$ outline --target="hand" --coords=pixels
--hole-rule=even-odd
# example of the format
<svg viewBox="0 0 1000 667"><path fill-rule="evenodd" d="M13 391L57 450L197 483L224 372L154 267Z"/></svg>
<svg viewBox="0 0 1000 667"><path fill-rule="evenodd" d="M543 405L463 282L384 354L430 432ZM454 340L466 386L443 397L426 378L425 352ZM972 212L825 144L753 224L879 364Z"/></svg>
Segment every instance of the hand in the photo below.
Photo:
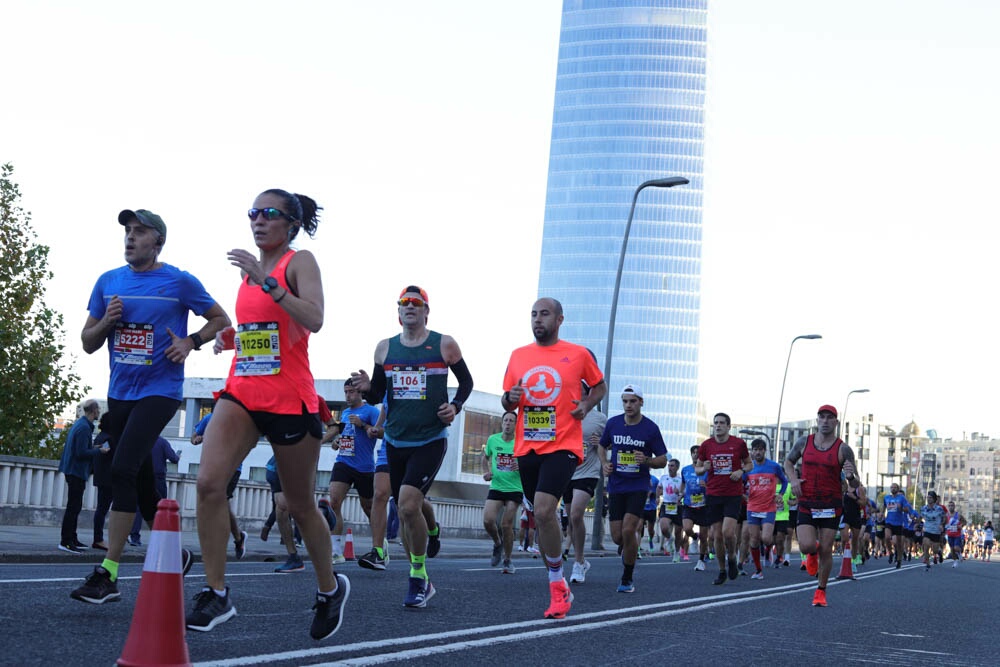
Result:
<svg viewBox="0 0 1000 667"><path fill-rule="evenodd" d="M516 385L507 392L509 402L515 405L519 405L524 395L524 390L521 381L519 380Z"/></svg>
<svg viewBox="0 0 1000 667"><path fill-rule="evenodd" d="M363 423L359 416L355 414L351 414L349 418L349 422L356 427L362 427Z"/></svg>
<svg viewBox="0 0 1000 667"><path fill-rule="evenodd" d="M577 420L583 420L587 414L587 410L586 406L581 405L582 401L578 400L572 400L573 404L575 405L574 409L569 412L570 416Z"/></svg>
<svg viewBox="0 0 1000 667"><path fill-rule="evenodd" d="M613 465L611 462L607 462L603 464L604 473L606 477L611 475L613 471Z"/></svg>
<svg viewBox="0 0 1000 667"><path fill-rule="evenodd" d="M855 467L853 462L848 460L849 461L845 461L842 468L846 478L850 482L855 476L856 472Z"/></svg>
<svg viewBox="0 0 1000 667"><path fill-rule="evenodd" d="M792 488L793 494L796 498L800 498L802 496L801 479L796 479L794 480L790 480L790 484Z"/></svg>
<svg viewBox="0 0 1000 667"><path fill-rule="evenodd" d="M121 299L118 295L114 295L109 302L108 306L102 319L102 325L108 329L113 328L122 317L123 309L123 303Z"/></svg>
<svg viewBox="0 0 1000 667"><path fill-rule="evenodd" d="M641 451L635 451L633 452L635 459L636 463L641 466L647 461L646 455Z"/></svg>
<svg viewBox="0 0 1000 667"><path fill-rule="evenodd" d="M338 435L334 437L331 443L331 447L335 450L339 450L340 446L340 443L341 437L338 433Z"/></svg>
<svg viewBox="0 0 1000 667"><path fill-rule="evenodd" d="M180 364L184 363L185 359L194 348L194 342L190 337L180 338L168 327L166 330L171 339L171 343L165 351L165 355L170 361Z"/></svg>
<svg viewBox="0 0 1000 667"><path fill-rule="evenodd" d="M231 264L240 268L252 282L262 285L267 275L257 258L251 253L245 250L239 249L234 249L227 252L227 257Z"/></svg>
<svg viewBox="0 0 1000 667"><path fill-rule="evenodd" d="M455 407L452 403L444 403L439 406L437 413L438 418L446 425L451 425L457 415L457 411Z"/></svg>
<svg viewBox="0 0 1000 667"><path fill-rule="evenodd" d="M384 429L374 426L369 426L366 430L367 435L373 440L382 437Z"/></svg>
<svg viewBox="0 0 1000 667"><path fill-rule="evenodd" d="M738 481L742 479L743 472L741 468L730 473L729 477L733 482Z"/></svg>
<svg viewBox="0 0 1000 667"><path fill-rule="evenodd" d="M483 477L484 481L491 481L493 476L491 472L483 473Z"/></svg>
<svg viewBox="0 0 1000 667"><path fill-rule="evenodd" d="M218 355L225 350L230 350L235 348L235 329L230 326L216 333L213 349L214 354Z"/></svg>
<svg viewBox="0 0 1000 667"><path fill-rule="evenodd" d="M190 440L191 444L196 446L202 444L203 440L203 435L193 434Z"/></svg>
<svg viewBox="0 0 1000 667"><path fill-rule="evenodd" d="M357 372L351 372L351 378L352 384L354 388L363 394L369 391L371 387L371 382L367 373L362 368Z"/></svg>

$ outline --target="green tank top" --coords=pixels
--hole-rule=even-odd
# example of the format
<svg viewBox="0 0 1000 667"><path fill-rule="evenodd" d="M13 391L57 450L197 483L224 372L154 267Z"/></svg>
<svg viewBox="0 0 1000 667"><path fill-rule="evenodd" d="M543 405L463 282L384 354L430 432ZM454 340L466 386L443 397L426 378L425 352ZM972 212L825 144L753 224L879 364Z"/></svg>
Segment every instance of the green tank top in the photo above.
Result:
<svg viewBox="0 0 1000 667"><path fill-rule="evenodd" d="M447 428L436 415L440 405L448 402L447 383L449 370L441 354L441 334L430 330L426 341L415 347L403 346L400 334L390 339L388 351L383 366L387 381L387 397L388 411L385 427L386 438L394 447L416 447L447 437Z"/></svg>

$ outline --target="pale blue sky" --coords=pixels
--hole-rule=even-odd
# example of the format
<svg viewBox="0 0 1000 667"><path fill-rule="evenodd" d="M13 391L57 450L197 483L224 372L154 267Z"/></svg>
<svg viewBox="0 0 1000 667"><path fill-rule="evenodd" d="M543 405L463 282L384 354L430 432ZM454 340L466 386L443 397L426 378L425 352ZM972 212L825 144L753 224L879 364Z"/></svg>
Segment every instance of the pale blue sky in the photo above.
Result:
<svg viewBox="0 0 1000 667"><path fill-rule="evenodd" d="M106 390L107 354L83 355L78 342L90 289L99 273L122 263L122 238L115 217L120 208L148 208L162 215L170 228L162 260L192 271L231 313L239 274L224 261L227 249L252 246L245 213L258 191L275 185L312 195L326 208L317 239L301 242L319 256L326 287L328 321L311 346L317 377L337 377L371 364L374 344L398 328L392 303L402 285L416 282L431 292L431 326L457 337L480 389L497 392L509 350L530 340L528 313L536 292L561 4L553 1L471 2L258 2L88 3L9 0L2 4L5 103L0 108L0 160L12 161L40 240L52 246L53 278L47 300L63 311L78 370L99 396ZM991 1L848 1L836 3L723 0L710 3L704 238L701 394L709 409L743 419L774 420L789 341L797 334L821 333L823 341L796 343L785 398L784 419L809 419L820 402L841 405L849 389L872 388L850 404L897 428L910 419L950 437L977 430L1000 436L997 411L993 250L1000 108L998 93L1000 7ZM229 361L201 351L187 364L190 376L223 376Z"/></svg>

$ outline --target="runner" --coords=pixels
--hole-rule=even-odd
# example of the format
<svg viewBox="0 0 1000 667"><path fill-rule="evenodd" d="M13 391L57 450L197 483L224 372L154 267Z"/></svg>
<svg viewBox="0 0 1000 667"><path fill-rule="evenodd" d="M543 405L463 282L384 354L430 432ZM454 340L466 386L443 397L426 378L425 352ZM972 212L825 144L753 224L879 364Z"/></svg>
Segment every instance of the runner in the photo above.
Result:
<svg viewBox="0 0 1000 667"><path fill-rule="evenodd" d="M756 571L750 578L757 580L764 579L761 561L761 543L766 550L773 546L776 515L778 502L784 503L782 495L788 486L788 480L780 466L775 462L765 457L767 443L761 439L755 439L751 444L751 451L754 467L746 474L748 489L748 513L747 524L749 528L749 547Z"/></svg>
<svg viewBox="0 0 1000 667"><path fill-rule="evenodd" d="M484 526L494 543L491 559L491 567L496 567L502 560L504 573L513 574L514 570L511 560L514 540L513 525L523 498L523 491L514 453L514 436L517 420L517 414L513 412L505 412L502 418L502 432L490 436L484 446L482 462L483 479L491 483L484 507L483 518ZM499 528L497 520L502 511L502 517Z"/></svg>
<svg viewBox="0 0 1000 667"><path fill-rule="evenodd" d="M654 549L654 537L656 532L657 514L657 491L659 484L659 479L656 475L651 473L649 476L647 494L642 510L642 514L637 533L637 543L639 546L638 558L642 559L642 542L644 536L648 536L648 547L645 554L651 557Z"/></svg>
<svg viewBox="0 0 1000 667"><path fill-rule="evenodd" d="M634 593L633 573L640 546L638 532L644 513L644 506L650 494L651 479L658 484L658 480L650 474L650 468L661 468L666 465L667 453L659 427L653 421L642 415L643 395L638 385L628 384L623 388L621 396L624 414L610 417L601 439L601 459L607 461L604 466L610 501L609 514L611 535L614 543L622 547L623 573L617 591L621 593ZM654 494L653 513L656 508Z"/></svg>
<svg viewBox="0 0 1000 667"><path fill-rule="evenodd" d="M964 516L958 512L954 501L949 501L948 506L949 515L946 527L946 532L949 548L949 558L953 560L953 568L957 567L958 563L962 558L964 548L963 539L963 530L967 523Z"/></svg>
<svg viewBox="0 0 1000 667"><path fill-rule="evenodd" d="M831 405L821 405L817 415L818 433L800 438L795 443L785 459L784 468L795 493L799 500L797 534L800 551L807 553L807 572L818 577L818 585L811 605L827 607L826 588L833 563L832 548L842 511L843 497L841 483L842 472L851 488L857 488L860 482L856 474L854 451L837 436L838 421L836 408ZM801 475L795 473L795 466L801 459Z"/></svg>
<svg viewBox="0 0 1000 667"><path fill-rule="evenodd" d="M728 578L734 581L738 576L738 557L739 519L744 488L742 478L753 466L745 441L729 434L732 422L726 413L717 413L713 418L713 437L703 442L700 447L694 469L697 474L708 473L706 491L707 496L706 507L707 519L711 526L711 535L714 541L715 553L720 569L720 574L713 583L719 585L725 583L728 563Z"/></svg>
<svg viewBox="0 0 1000 667"><path fill-rule="evenodd" d="M945 524L948 518L948 513L945 507L939 504L936 492L932 490L927 493L927 503L919 510L923 521L923 537L922 541L923 553L923 561L925 565L925 571L929 571L931 566L931 551L933 550L936 556L940 553Z"/></svg>
<svg viewBox="0 0 1000 667"><path fill-rule="evenodd" d="M373 498L370 522L372 533L373 550L357 559L359 566L368 569L384 571L390 560L388 548L387 531L389 499L391 495L391 487L384 434L384 424L387 412L387 406L384 398L376 425L367 427L367 435L374 441L382 440L377 448L373 486Z"/></svg>
<svg viewBox="0 0 1000 667"><path fill-rule="evenodd" d="M994 530L992 521L987 521L982 531L983 541L983 550L982 559L985 561L989 561L991 557L991 554L994 543Z"/></svg>
<svg viewBox="0 0 1000 667"><path fill-rule="evenodd" d="M440 535L440 525L428 526L423 510L425 497L443 461L447 446L448 429L472 392L473 381L457 343L452 337L428 329L429 303L427 292L411 284L401 291L398 301L398 316L403 333L377 343L374 358L375 366L371 377L363 370L352 374L352 382L371 404L378 404L388 393L388 411L385 427L391 484L400 517L400 531L410 559L409 588L403 606L421 609L436 592L426 572L426 558L437 552L431 545ZM447 384L449 368L460 383L454 398L448 401Z"/></svg>
<svg viewBox="0 0 1000 667"><path fill-rule="evenodd" d="M574 561L569 583L584 583L588 572L591 566L585 557L586 528L584 518L586 509L594 495L601 472L602 462L599 452L599 442L607 421L607 416L602 413L598 405L587 413L582 422L583 440L583 459L577 467L563 496L564 503L569 509L569 541L573 545ZM591 388L585 383L581 383L581 396L586 398Z"/></svg>
<svg viewBox="0 0 1000 667"><path fill-rule="evenodd" d="M582 421L590 410L601 401L606 392L603 375L587 348L558 339L564 317L561 304L555 299L541 298L532 305L531 324L535 342L512 351L503 382L504 392L501 402L505 410L519 410L521 416L518 422L515 447L525 496L534 508L538 539L548 572L551 605L544 612L545 618L564 618L571 608L573 596L563 575L563 563L560 551L560 529L556 513L557 505L583 456L583 440ZM592 388L587 397L582 395L581 380Z"/></svg>
<svg viewBox="0 0 1000 667"><path fill-rule="evenodd" d="M793 501L797 502L791 489L791 485L787 483L781 495L776 511L775 520L775 549L774 568L788 567L790 563L788 554L791 548L790 543L790 535L795 528L790 519L790 507Z"/></svg>
<svg viewBox="0 0 1000 667"><path fill-rule="evenodd" d="M112 503L108 527L107 555L82 586L70 593L72 598L97 605L121 598L117 586L120 559L138 507L151 528L161 495L157 492L151 454L155 442L179 408L183 395L184 363L189 354L230 324L229 317L194 276L158 259L168 233L161 217L145 209L120 211L117 222L124 227L125 266L102 274L93 288L88 305L88 316L81 337L84 351L90 355L105 345L108 349L110 370L108 405L111 442L116 444L111 466ZM207 320L200 330L188 335L187 327L189 311ZM191 552L182 549L182 569L186 573L191 563Z"/></svg>
<svg viewBox="0 0 1000 667"><path fill-rule="evenodd" d="M845 548L850 548L852 573L857 572L857 568L860 561L861 537L864 525L864 515L868 500L864 486L860 485L856 488L852 488L846 481L842 480L843 497L842 531L842 541Z"/></svg>
<svg viewBox="0 0 1000 667"><path fill-rule="evenodd" d="M887 548L891 549L889 559L890 564L895 557L896 569L901 568L905 548L904 541L904 514L911 515L915 513L905 496L901 491L899 483L891 483L890 492L883 497L883 507L885 519L885 539L887 543Z"/></svg>
<svg viewBox="0 0 1000 667"><path fill-rule="evenodd" d="M371 523L374 489L375 453L375 441L369 435L367 429L376 425L380 415L379 409L364 402L360 393L353 385L351 380L346 380L343 389L347 407L340 413L340 420L330 432L339 434L332 446L338 452L331 474L329 486L330 505L336 517L336 524L331 535L333 564L338 564L346 562L342 550L342 537L344 533L344 522L342 512L342 505L352 485L356 489L362 510ZM366 567L367 560L359 560L359 565ZM383 546L381 538L376 546ZM373 550L377 544L373 540Z"/></svg>
<svg viewBox="0 0 1000 667"><path fill-rule="evenodd" d="M272 445L285 502L300 531L313 564L318 586L310 637L321 641L338 631L351 587L347 577L332 570L329 528L313 496L323 428L319 416L319 402L309 364L308 345L310 334L319 331L324 321L324 299L319 267L313 253L293 250L289 245L302 229L312 238L317 228L319 206L309 197L274 188L258 195L248 214L258 255L242 249L230 250L227 259L242 272L237 301L237 328L217 335L214 352L235 349L230 372L205 434L198 476L198 529L207 582L185 619L189 630L208 631L237 614L225 582L227 522L226 482L263 434Z"/></svg>
<svg viewBox="0 0 1000 667"><path fill-rule="evenodd" d="M679 473L681 463L676 459L669 459L667 466L667 473L660 478L657 488L657 496L660 510L659 519L659 527L666 551L668 540L673 539L672 560L675 564L680 561L682 555L686 562L688 558L684 545L684 527L681 519L680 504L682 497L683 480Z"/></svg>
<svg viewBox="0 0 1000 667"><path fill-rule="evenodd" d="M709 552L709 539L710 529L706 512L705 485L707 481L707 473L696 473L696 466L700 445L693 445L690 449L692 464L685 466L681 471L682 486L681 493L683 505L682 512L682 521L685 533L690 540L691 548L698 547L698 559L694 568L695 571L704 571ZM698 532L693 531L696 524L699 528Z"/></svg>

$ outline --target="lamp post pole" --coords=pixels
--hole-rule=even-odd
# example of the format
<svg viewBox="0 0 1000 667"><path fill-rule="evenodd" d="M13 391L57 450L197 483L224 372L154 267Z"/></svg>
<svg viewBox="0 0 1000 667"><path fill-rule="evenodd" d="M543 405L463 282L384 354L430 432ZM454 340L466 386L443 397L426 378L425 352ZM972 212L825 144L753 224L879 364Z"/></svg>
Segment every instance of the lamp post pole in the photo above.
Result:
<svg viewBox="0 0 1000 667"><path fill-rule="evenodd" d="M605 415L609 415L609 401L611 394L610 374L617 308L623 268L631 226L639 193L647 187L669 188L690 183L687 178L675 176L645 181L639 185L634 192L624 232L617 269L611 306L604 366L604 379L607 389L601 406ZM595 511L592 530L592 548L596 550L603 549L604 476L602 467L595 492L594 503Z"/></svg>
<svg viewBox="0 0 1000 667"><path fill-rule="evenodd" d="M791 341L782 384L776 423L776 432L774 444L774 451L772 455L772 459L776 459L782 438L781 433L781 415L783 400L783 396L792 352L795 342L800 339L811 340L821 339L823 337L819 334L798 335Z"/></svg>
<svg viewBox="0 0 1000 667"><path fill-rule="evenodd" d="M848 419L848 411L849 399L852 394L859 393L868 393L870 390L866 388L862 389L857 389L849 391L845 399L845 404L843 414L843 419ZM844 432L844 442L849 445L849 432ZM841 422L838 422L838 433L840 430L840 426Z"/></svg>

